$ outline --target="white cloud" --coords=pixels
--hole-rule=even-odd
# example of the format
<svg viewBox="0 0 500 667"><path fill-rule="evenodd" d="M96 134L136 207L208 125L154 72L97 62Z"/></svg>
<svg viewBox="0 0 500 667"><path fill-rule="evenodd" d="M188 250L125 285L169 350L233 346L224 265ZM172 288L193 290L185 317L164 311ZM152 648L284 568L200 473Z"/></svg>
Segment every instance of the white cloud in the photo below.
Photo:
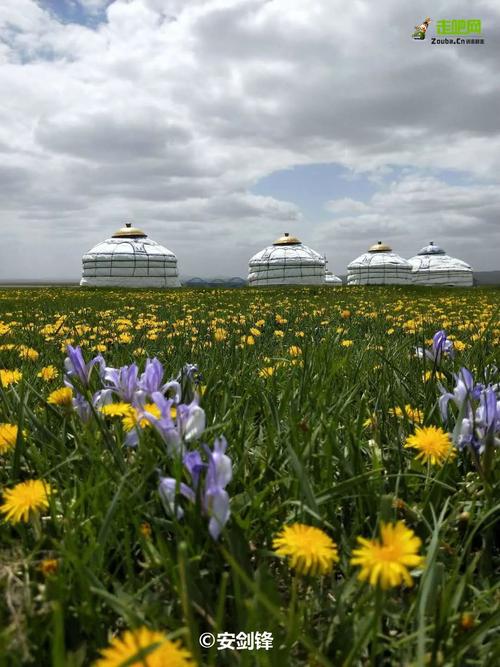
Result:
<svg viewBox="0 0 500 667"><path fill-rule="evenodd" d="M2 0L0 24L5 43L0 47L0 85L5 92L0 107L0 226L15 227L18 240L26 240L24 259L7 259L0 270L4 276L34 271L36 252L52 253L54 235L73 245L58 256L63 275L78 275L80 253L131 215L167 244L175 237L188 272L220 272L221 263L228 263L228 272L244 274L253 243L270 242L288 218L304 238L304 219L294 204L250 195L247 190L261 177L296 164L335 162L367 175L382 188L369 204L345 198L324 203L337 216L334 231L350 242L347 252L355 252L351 226L372 237L377 223L401 238L410 224L417 224L416 206L438 216L445 226L455 224L464 239L490 233L494 205L489 188L479 185L473 190L490 202L471 208L463 191L451 193L461 202L451 207L443 183L402 181L385 192L384 179L394 167L408 165L411 170L463 169L479 182L500 172L499 87L496 82L498 48L489 29L500 12L495 2L476 2L473 13L483 19L487 44L482 47L447 48L415 43L408 37L419 16L415 9L394 0L372 3L356 0L347 5L339 0L124 0L79 0L92 16L105 9L107 19L94 28L64 22L32 0ZM435 14L470 15L468 2L436 2ZM209 253L197 243L202 225L207 239L217 239ZM35 267L41 275L53 270L53 260ZM310 234L322 242L321 228ZM246 237L248 246L234 254ZM491 263L487 250L480 261Z"/></svg>
<svg viewBox="0 0 500 667"><path fill-rule="evenodd" d="M350 199L334 200L328 203L328 209L336 216L315 230L314 241L329 249L331 237L335 238L336 258L340 270L356 255L366 251L368 246L380 239L391 244L394 249L405 257L412 256L430 240L435 240L451 254L464 258L477 268L484 264L493 268L498 265L498 248L500 244L500 189L495 185L473 184L451 185L435 177L411 173L393 181L385 192L376 192L366 203Z"/></svg>

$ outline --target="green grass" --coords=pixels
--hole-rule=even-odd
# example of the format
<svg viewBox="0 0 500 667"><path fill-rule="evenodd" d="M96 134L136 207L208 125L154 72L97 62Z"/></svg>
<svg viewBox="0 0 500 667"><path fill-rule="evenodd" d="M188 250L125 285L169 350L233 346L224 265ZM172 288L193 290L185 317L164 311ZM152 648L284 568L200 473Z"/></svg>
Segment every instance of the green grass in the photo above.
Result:
<svg viewBox="0 0 500 667"><path fill-rule="evenodd" d="M415 428L411 420L394 416L390 411L408 404L422 411L424 425L442 425L437 405L439 391L435 379L424 382L422 374L432 366L413 355L441 327L459 341L457 356L442 363L443 385L453 388L452 373L465 365L477 375L498 361L500 289L442 290L394 287L239 290L123 291L119 290L35 289L0 291L0 368L22 370L23 381L0 390L0 422L20 425L16 447L0 456L2 490L27 479L44 479L57 490L39 526L1 522L0 666L28 665L66 667L90 665L115 631L146 625L182 639L201 664L274 667L308 665L493 665L500 662L499 509L498 455L494 462L491 484L485 485L466 451L443 467L424 467L403 444ZM166 514L158 495L158 469L173 476L178 467L152 429L144 429L136 451L124 448L122 424L95 418L85 427L75 414L47 404L48 393L61 386L65 344L81 344L87 359L103 344L107 365L118 366L157 355L173 378L186 362L198 364L205 388L201 404L208 417L204 443L224 433L233 465L233 479L227 489L231 499L231 518L217 543L212 540L196 506L185 506L185 517L178 521ZM402 519L422 539L426 563L412 588L394 588L381 595L357 579L358 570L349 563L357 536L375 537L380 520ZM301 522L322 528L338 545L340 560L330 575L298 580L296 608L290 608L294 574L272 551L272 539L286 523ZM207 651L198 646L201 632L269 632L275 636L272 651ZM59 377L48 383L36 374L49 363L59 368ZM46 558L58 559L57 573L44 577L39 565ZM263 319L252 346L240 342ZM21 359L23 345L40 353L37 359ZM213 329L224 328L228 338L217 343ZM474 626L465 628L461 615L470 613ZM141 534L143 523L151 525L151 537ZM498 370L491 370L490 382L500 382ZM262 368L274 368L271 377L261 377ZM292 357L289 347L300 346L301 354ZM374 414L374 427L364 424Z"/></svg>

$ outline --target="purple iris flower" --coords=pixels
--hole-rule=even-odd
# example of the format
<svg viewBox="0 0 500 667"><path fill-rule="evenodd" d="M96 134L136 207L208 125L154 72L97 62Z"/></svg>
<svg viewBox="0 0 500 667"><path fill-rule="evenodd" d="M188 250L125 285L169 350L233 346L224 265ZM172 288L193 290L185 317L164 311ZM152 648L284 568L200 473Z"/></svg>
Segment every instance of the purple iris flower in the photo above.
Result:
<svg viewBox="0 0 500 667"><path fill-rule="evenodd" d="M177 407L177 422L179 430L181 436L187 443L200 438L205 429L206 421L205 412L198 404L198 398L196 395L191 403L186 405L182 404Z"/></svg>
<svg viewBox="0 0 500 667"><path fill-rule="evenodd" d="M449 355L450 357L454 357L454 350L452 341L448 340L445 330L438 330L433 337L431 357L438 364L443 354Z"/></svg>
<svg viewBox="0 0 500 667"><path fill-rule="evenodd" d="M199 370L197 365L193 364L186 363L183 368L177 379L181 381L182 378L186 378L190 382L195 384L198 382Z"/></svg>
<svg viewBox="0 0 500 667"><path fill-rule="evenodd" d="M475 440L473 424L473 420L468 418L464 418L461 423L460 430L456 439L456 445L460 450L467 446L475 445Z"/></svg>
<svg viewBox="0 0 500 667"><path fill-rule="evenodd" d="M200 494L201 508L204 515L209 517L209 533L214 540L218 539L230 516L230 498L225 488L232 478L232 465L231 460L225 453L227 446L226 439L222 437L215 440L213 452L205 444L204 449L208 457L208 464L202 462L200 453L196 451L185 454L183 460L184 465L191 477L192 483L191 487L183 483L179 483L174 478L160 477L159 492L164 501L169 512L173 513L176 495L178 493L195 504L197 492L201 486L201 474L206 471L203 487ZM183 509L177 506L176 513L177 518L181 518L183 514Z"/></svg>
<svg viewBox="0 0 500 667"><path fill-rule="evenodd" d="M171 415L171 409L174 404L174 399L168 399L160 392L155 392L152 397L155 404L159 407L161 415L159 418L149 413L144 413L145 418L153 425L164 441L170 453L179 451L182 447L182 442L189 442L200 437L205 429L206 420L204 411L198 404L198 399L196 398L189 404L180 404L176 406L176 419L174 420Z"/></svg>
<svg viewBox="0 0 500 667"><path fill-rule="evenodd" d="M145 369L140 378L138 384L139 388L149 395L153 394L154 392L161 391L161 387L164 374L164 368L160 361L156 358L150 359L148 358L146 362Z"/></svg>
<svg viewBox="0 0 500 667"><path fill-rule="evenodd" d="M66 374L65 384L68 386L73 387L70 381L71 377L76 377L84 387L89 387L90 375L93 367L98 363L102 370L104 366L104 358L99 354L86 364L80 346L74 347L67 345L67 356L64 363Z"/></svg>
<svg viewBox="0 0 500 667"><path fill-rule="evenodd" d="M496 435L500 430L500 401L497 395L497 387L491 386L486 387L482 384L474 382L473 374L466 368L461 368L458 374L453 375L456 383L452 393L448 392L440 385L441 395L439 402L440 409L443 421L448 422L448 407L450 400L458 407L458 415L453 434L453 439L458 448L462 448L470 445L480 453L484 451L489 441L500 447L500 440Z"/></svg>
<svg viewBox="0 0 500 667"><path fill-rule="evenodd" d="M85 399L83 395L77 392L72 401L73 408L76 412L81 420L85 423L89 422L92 414L91 404Z"/></svg>
<svg viewBox="0 0 500 667"><path fill-rule="evenodd" d="M497 398L494 388L490 386L483 391L480 398L480 404L476 411L476 424L483 439L485 440L493 436L496 432L500 430L500 402Z"/></svg>
<svg viewBox="0 0 500 667"><path fill-rule="evenodd" d="M176 479L172 478L160 477L159 488L159 492L161 497L164 502L169 513L173 513L175 507L177 519L181 519L184 514L184 510L175 502L177 489L184 497L194 503L196 500L195 492L183 482L178 485Z"/></svg>
<svg viewBox="0 0 500 667"><path fill-rule="evenodd" d="M207 468L207 464L203 463L199 451L195 450L185 454L183 458L183 462L191 477L194 489L198 488L199 479L202 472Z"/></svg>
<svg viewBox="0 0 500 667"><path fill-rule="evenodd" d="M155 392L152 397L154 402L160 410L160 416L159 418L152 414L145 412L144 417L150 422L166 444L169 453L179 452L182 446L182 439L176 424L171 414L171 410L174 404L174 400L165 398L161 392Z"/></svg>
<svg viewBox="0 0 500 667"><path fill-rule="evenodd" d="M179 403L181 399L181 388L179 382L175 381L170 381L162 385L164 374L164 369L162 363L156 358L146 360L145 369L137 383L138 389L146 395L152 396L158 392L165 394L173 394L175 402Z"/></svg>
<svg viewBox="0 0 500 667"><path fill-rule="evenodd" d="M484 387L480 384L475 384L472 374L467 368L462 367L458 374L454 374L454 378L456 383L453 393L448 393L440 383L439 386L442 395L439 400L440 409L443 420L446 421L449 401L452 400L461 411L465 404L470 404L465 406L466 413L471 409L471 401L478 399Z"/></svg>
<svg viewBox="0 0 500 667"><path fill-rule="evenodd" d="M448 340L445 330L439 330L434 335L431 349L416 348L416 355L421 358L426 357L435 364L439 364L443 355L454 356L454 350L452 341Z"/></svg>
<svg viewBox="0 0 500 667"><path fill-rule="evenodd" d="M105 367L103 375L104 382L107 383L104 390L116 395L123 401L128 403L132 403L138 388L138 366L134 363L129 366L125 365L118 369L110 367Z"/></svg>
<svg viewBox="0 0 500 667"><path fill-rule="evenodd" d="M225 453L227 445L226 439L222 437L215 440L213 454L206 445L205 450L209 459L209 463L206 478L204 500L205 510L210 517L209 524L209 532L213 539L217 540L224 526L227 522L230 516L229 497L225 488L232 478L232 466L230 458Z"/></svg>

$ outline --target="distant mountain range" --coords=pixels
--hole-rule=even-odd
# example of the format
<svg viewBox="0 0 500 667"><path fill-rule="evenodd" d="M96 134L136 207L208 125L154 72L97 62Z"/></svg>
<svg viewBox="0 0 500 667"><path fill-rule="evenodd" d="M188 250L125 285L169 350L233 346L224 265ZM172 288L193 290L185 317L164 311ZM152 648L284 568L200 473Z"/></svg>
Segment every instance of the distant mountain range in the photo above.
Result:
<svg viewBox="0 0 500 667"><path fill-rule="evenodd" d="M182 285L189 287L225 287L236 288L243 287L247 284L245 279L238 277L216 277L212 278L190 277L183 277L181 280ZM26 279L24 280L0 280L0 286L32 286L55 285L74 286L79 283L75 280L40 280ZM498 271L484 271L474 272L474 279L475 285L482 286L491 285L495 286L500 284L500 270ZM346 282L346 275L340 276L344 283Z"/></svg>
<svg viewBox="0 0 500 667"><path fill-rule="evenodd" d="M480 285L500 285L500 271L485 271L483 272L475 272L474 274L475 284Z"/></svg>
<svg viewBox="0 0 500 667"><path fill-rule="evenodd" d="M229 278L225 277L213 278L204 278L195 277L191 278L185 278L181 280L182 284L189 287L242 287L246 285L246 280L240 277L235 277ZM481 272L474 272L474 281L476 285L500 285L500 271L485 271ZM339 275L343 282L346 283L347 275Z"/></svg>
<svg viewBox="0 0 500 667"><path fill-rule="evenodd" d="M246 280L240 277L233 277L229 278L225 277L213 278L206 278L194 277L187 279L181 279L181 285L189 287L226 287L235 288L244 287L246 284Z"/></svg>

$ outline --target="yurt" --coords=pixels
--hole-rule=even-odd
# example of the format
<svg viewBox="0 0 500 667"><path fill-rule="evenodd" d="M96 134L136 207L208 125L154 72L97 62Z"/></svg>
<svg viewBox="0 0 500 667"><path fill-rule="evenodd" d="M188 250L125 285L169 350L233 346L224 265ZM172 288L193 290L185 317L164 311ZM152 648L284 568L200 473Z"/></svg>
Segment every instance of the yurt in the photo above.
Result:
<svg viewBox="0 0 500 667"><path fill-rule="evenodd" d="M171 251L151 239L141 230L128 223L123 227L115 232L112 237L96 245L82 257L83 269L80 285L95 287L109 286L116 287L180 287L177 266L177 258Z"/></svg>
<svg viewBox="0 0 500 667"><path fill-rule="evenodd" d="M431 242L419 251L417 255L408 260L412 268L413 282L418 285L469 286L473 286L473 271L470 265L459 259L449 256L445 250Z"/></svg>
<svg viewBox="0 0 500 667"><path fill-rule="evenodd" d="M363 285L412 284L412 275L411 266L405 259L394 253L391 247L379 241L378 243L370 247L368 251L352 261L348 266L347 285Z"/></svg>
<svg viewBox="0 0 500 667"><path fill-rule="evenodd" d="M335 287L342 286L343 283L341 278L327 271L325 274L325 282L327 286Z"/></svg>
<svg viewBox="0 0 500 667"><path fill-rule="evenodd" d="M320 285L325 283L325 258L304 244L296 237L285 233L272 244L253 256L249 261L249 269L248 282L249 286L294 285Z"/></svg>

